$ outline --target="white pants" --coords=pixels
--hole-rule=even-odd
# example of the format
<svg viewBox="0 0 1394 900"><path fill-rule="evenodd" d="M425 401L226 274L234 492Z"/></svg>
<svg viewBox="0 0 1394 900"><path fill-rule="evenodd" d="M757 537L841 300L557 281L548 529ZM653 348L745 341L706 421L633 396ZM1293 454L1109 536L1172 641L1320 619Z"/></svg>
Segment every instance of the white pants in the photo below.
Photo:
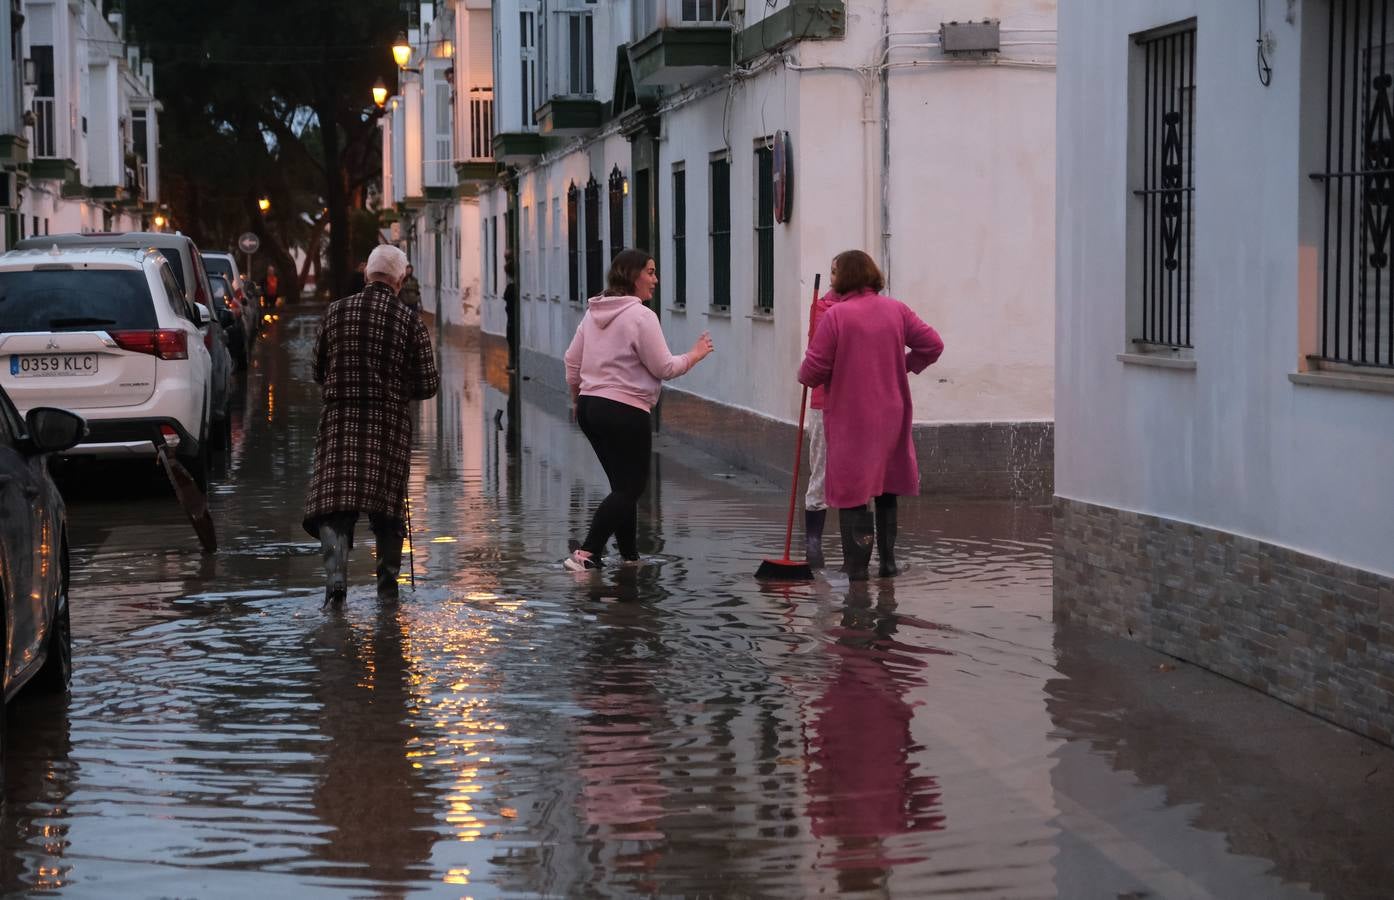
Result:
<svg viewBox="0 0 1394 900"><path fill-rule="evenodd" d="M823 427L823 412L818 409L809 409L806 426L809 438L809 459L810 471L805 500L805 509L811 511L825 510L827 507L825 495L826 439Z"/></svg>

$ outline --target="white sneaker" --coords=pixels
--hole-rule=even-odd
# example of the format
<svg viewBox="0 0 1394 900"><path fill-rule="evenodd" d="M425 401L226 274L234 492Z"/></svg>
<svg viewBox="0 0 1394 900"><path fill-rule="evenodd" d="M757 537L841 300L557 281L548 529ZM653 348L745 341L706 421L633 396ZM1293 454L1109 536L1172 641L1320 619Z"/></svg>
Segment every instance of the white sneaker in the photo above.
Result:
<svg viewBox="0 0 1394 900"><path fill-rule="evenodd" d="M562 562L565 569L575 572L581 572L600 568L593 559L591 553L577 548Z"/></svg>

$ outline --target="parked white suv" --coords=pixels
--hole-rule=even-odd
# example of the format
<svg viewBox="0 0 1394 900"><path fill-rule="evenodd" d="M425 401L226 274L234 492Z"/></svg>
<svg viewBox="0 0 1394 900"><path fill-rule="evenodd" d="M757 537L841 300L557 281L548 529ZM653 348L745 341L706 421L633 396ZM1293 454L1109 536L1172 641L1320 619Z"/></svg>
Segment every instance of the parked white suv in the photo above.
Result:
<svg viewBox="0 0 1394 900"><path fill-rule="evenodd" d="M9 252L0 257L0 382L22 414L39 406L59 406L82 414L90 425L88 437L64 455L112 458L154 457L156 441L165 440L202 486L206 484L211 392L211 360L200 329L204 323L190 320L205 313L186 303L165 257L155 249L53 249Z"/></svg>

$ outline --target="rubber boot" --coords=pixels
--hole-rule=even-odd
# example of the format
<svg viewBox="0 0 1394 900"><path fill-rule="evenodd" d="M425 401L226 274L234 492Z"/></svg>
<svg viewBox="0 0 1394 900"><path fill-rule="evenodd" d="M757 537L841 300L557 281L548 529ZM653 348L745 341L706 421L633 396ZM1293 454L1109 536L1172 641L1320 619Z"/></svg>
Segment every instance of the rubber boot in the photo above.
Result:
<svg viewBox="0 0 1394 900"><path fill-rule="evenodd" d="M864 507L839 510L839 524L845 567L850 581L868 581L874 534L872 512Z"/></svg>
<svg viewBox="0 0 1394 900"><path fill-rule="evenodd" d="M878 505L875 511L875 528L880 577L892 577L900 573L894 558L894 550L897 532L897 510L896 506L882 507Z"/></svg>
<svg viewBox="0 0 1394 900"><path fill-rule="evenodd" d="M377 560L376 571L376 584L378 600L384 602L395 602L399 599L400 591L398 580L402 561L403 537L393 528L375 532Z"/></svg>
<svg viewBox="0 0 1394 900"><path fill-rule="evenodd" d="M341 607L346 600L348 557L351 540L351 530L343 528L340 523L325 522L320 525L320 536L326 579L324 606L334 608Z"/></svg>
<svg viewBox="0 0 1394 900"><path fill-rule="evenodd" d="M805 510L806 552L806 560L810 567L815 569L824 568L825 562L822 544L827 512L826 508L821 510Z"/></svg>

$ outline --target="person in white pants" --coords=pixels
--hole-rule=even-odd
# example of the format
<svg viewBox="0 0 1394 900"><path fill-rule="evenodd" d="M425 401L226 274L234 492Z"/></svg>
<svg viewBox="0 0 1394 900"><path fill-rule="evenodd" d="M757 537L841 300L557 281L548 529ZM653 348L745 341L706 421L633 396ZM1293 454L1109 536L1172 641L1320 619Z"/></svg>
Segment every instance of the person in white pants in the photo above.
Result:
<svg viewBox="0 0 1394 900"><path fill-rule="evenodd" d="M826 390L821 386L812 390L808 422L810 474L805 499L806 560L812 568L821 568L825 564L822 543L827 513L827 507L824 489L827 450L822 411ZM830 290L814 302L811 309L808 339L811 344L823 314L833 305L841 301L843 297ZM830 281L837 271L835 261L831 268Z"/></svg>

